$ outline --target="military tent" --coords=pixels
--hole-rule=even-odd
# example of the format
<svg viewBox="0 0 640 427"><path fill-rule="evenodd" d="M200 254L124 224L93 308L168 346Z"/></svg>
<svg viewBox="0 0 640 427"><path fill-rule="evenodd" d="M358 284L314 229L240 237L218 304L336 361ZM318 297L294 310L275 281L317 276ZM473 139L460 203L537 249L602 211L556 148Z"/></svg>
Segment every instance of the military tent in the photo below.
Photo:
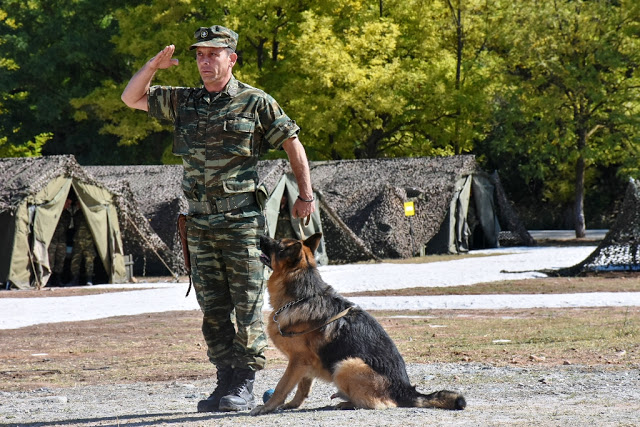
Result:
<svg viewBox="0 0 640 427"><path fill-rule="evenodd" d="M114 194L87 174L72 156L51 156L24 158L0 158L0 169L5 177L0 184L0 281L8 287L24 288L45 286L51 273L48 255L48 247L70 191L74 193L88 222L100 260L109 282L116 283L126 281L124 255Z"/></svg>
<svg viewBox="0 0 640 427"><path fill-rule="evenodd" d="M326 241L327 253L331 262L342 263L385 258L406 258L425 253L457 253L467 251L471 248L498 246L505 236L504 243L530 245L535 243L517 217L504 196L497 174L490 176L479 169L472 155L446 157L346 160L311 163L311 177L314 188L321 196L321 216ZM414 202L414 216L405 216L404 202Z"/></svg>
<svg viewBox="0 0 640 427"><path fill-rule="evenodd" d="M316 201L316 209L308 222L303 219L294 218L291 214L294 203L299 193L295 178L286 161L282 160L266 161L259 162L258 171L260 182L265 188L267 196L264 210L267 227L267 234L273 238L282 238L286 237L302 239L315 233L323 231L320 213L318 193L314 194ZM317 262L322 265L328 264L324 236L315 254Z"/></svg>
<svg viewBox="0 0 640 427"><path fill-rule="evenodd" d="M181 187L182 165L130 165L128 166L85 166L84 169L98 180L115 191L130 192L132 198L135 202L136 208L131 210L139 216L131 221L128 217L123 222L127 232L123 240L126 252L132 256L133 274L137 276L163 276L168 274L175 276L186 274L180 241L176 226L177 215L186 210L186 201L183 196ZM140 238L141 234L137 229L143 229L144 238Z"/></svg>
<svg viewBox="0 0 640 427"><path fill-rule="evenodd" d="M614 223L596 249L583 261L571 267L553 271L544 271L548 274L562 276L578 276L587 273L610 271L640 271L640 182L630 179L626 191L621 210Z"/></svg>
<svg viewBox="0 0 640 427"><path fill-rule="evenodd" d="M129 245L125 238L125 246L127 253L132 255L135 275L165 275L168 271L185 274L184 259L176 226L177 215L188 210L181 186L183 169L181 165L131 165L129 166L90 166L84 167L90 174L110 188L126 182L145 221L161 240L166 249L160 248L156 251L149 251L148 246L142 245ZM271 237L287 235L282 231L287 220L291 223L291 228L296 237L300 236L299 220L291 219L290 210L297 193L297 188L288 164L284 159L258 162L259 184L265 188L267 195L265 203L265 212L268 232ZM312 218L309 225L303 227L302 231L306 236L322 230L318 212ZM316 255L320 263L327 263L323 241ZM283 194L288 201L285 209L280 210ZM281 231L276 230L279 219Z"/></svg>

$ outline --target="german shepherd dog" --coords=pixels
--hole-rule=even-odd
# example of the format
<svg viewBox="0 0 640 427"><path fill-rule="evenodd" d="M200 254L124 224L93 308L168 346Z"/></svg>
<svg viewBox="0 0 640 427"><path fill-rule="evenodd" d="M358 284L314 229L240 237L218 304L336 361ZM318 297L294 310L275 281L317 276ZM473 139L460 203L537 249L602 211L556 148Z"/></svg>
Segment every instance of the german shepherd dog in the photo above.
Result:
<svg viewBox="0 0 640 427"><path fill-rule="evenodd" d="M289 239L277 241L268 237L261 237L261 261L273 271L268 283L270 304L274 308L267 329L273 344L288 357L288 365L272 396L265 404L254 409L252 415L266 414L276 410L298 408L309 395L315 378L336 384L338 391L333 397L339 397L346 401L336 405L336 410L357 408L380 409L392 407L429 407L457 410L465 409L466 401L460 393L444 390L422 395L410 383L403 358L387 333L371 315L340 295L321 278L313 255L320 242L321 233L316 233L304 241ZM285 404L285 400L297 384L297 390L292 400Z"/></svg>

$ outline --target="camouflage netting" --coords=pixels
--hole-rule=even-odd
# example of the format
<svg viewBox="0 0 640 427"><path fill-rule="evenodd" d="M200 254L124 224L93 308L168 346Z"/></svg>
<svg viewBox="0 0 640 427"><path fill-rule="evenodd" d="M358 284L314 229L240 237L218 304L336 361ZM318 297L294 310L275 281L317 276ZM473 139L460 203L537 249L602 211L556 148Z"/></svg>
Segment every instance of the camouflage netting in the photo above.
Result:
<svg viewBox="0 0 640 427"><path fill-rule="evenodd" d="M499 221L503 229L500 233L500 246L534 246L536 242L525 227L521 221L507 197L496 170L489 178L494 187L496 203L496 208Z"/></svg>
<svg viewBox="0 0 640 427"><path fill-rule="evenodd" d="M616 218L615 223L593 253L580 263L572 267L546 273L563 276L576 276L586 272L609 271L640 271L640 184L636 181L630 180L626 192L621 211Z"/></svg>
<svg viewBox="0 0 640 427"><path fill-rule="evenodd" d="M127 232L123 239L126 254L131 254L133 258L135 275L149 275L186 274L181 246L176 228L176 220L178 213L186 211L186 201L182 195L181 183L182 177L182 165L153 165L151 166L88 166L84 168L109 188L121 193L130 193L136 205L136 209L128 209L129 214L121 220L121 226L126 228ZM142 242L138 239L131 239L127 236L137 236L136 229L141 229L146 237Z"/></svg>
<svg viewBox="0 0 640 427"><path fill-rule="evenodd" d="M455 156L444 158L422 158L380 159L320 162L312 164L311 173L314 187L320 190L324 200L359 238L364 241L371 252L380 258L405 258L411 256L412 247L408 220L404 213L404 203L411 195L415 200L415 215L412 220L415 249L427 243L438 231L449 205L457 177L473 172L476 166L474 156ZM334 234L327 232L325 236L329 258L333 262L353 262L361 259L363 255L358 253L356 259L351 258L352 251L341 255L336 248L354 246L343 233Z"/></svg>
<svg viewBox="0 0 640 427"><path fill-rule="evenodd" d="M478 172L474 156L452 156L454 157L355 160L320 162L310 162L313 187L319 197L320 210L328 257L331 263L344 263L385 258L406 258L417 252L438 232L449 207L457 178ZM182 166L128 166L86 167L95 177L105 182L122 181L128 182L139 208L146 221L173 253L170 259L172 268L182 268L182 254L175 225L175 217L187 208L181 190ZM271 192L284 174L292 171L287 160L271 160L258 162L259 181ZM504 217L503 211L511 214L513 225L509 227L514 244L532 240L513 212L497 180L496 193L501 223ZM148 253L144 255L147 264L147 274L165 274L166 269ZM408 199L416 203L416 215L410 220L413 231L413 243L410 236L409 221L404 214L404 203ZM501 204L500 193L505 201Z"/></svg>
<svg viewBox="0 0 640 427"><path fill-rule="evenodd" d="M291 170L288 161L282 159L278 160L258 161L257 169L260 182L258 183L265 186L269 194L274 190L283 175L292 171Z"/></svg>
<svg viewBox="0 0 640 427"><path fill-rule="evenodd" d="M178 261L173 259L168 247L151 228L136 201L126 180L120 179L104 180L93 175L85 168L78 164L73 155L59 155L27 158L8 158L0 159L0 167L4 171L5 178L0 195L0 212L8 211L13 213L24 198L37 194L53 179L59 176L72 177L107 190L112 194L118 217L125 254L140 252L149 253L157 260L159 255L167 265L171 267L172 273L164 266L162 274L180 274Z"/></svg>
<svg viewBox="0 0 640 427"><path fill-rule="evenodd" d="M22 158L0 158L0 169L3 173L3 181L0 193L0 212L10 212L14 213L25 198L36 195L53 179L61 175L77 178L88 183L104 188L103 186L85 172L72 155Z"/></svg>

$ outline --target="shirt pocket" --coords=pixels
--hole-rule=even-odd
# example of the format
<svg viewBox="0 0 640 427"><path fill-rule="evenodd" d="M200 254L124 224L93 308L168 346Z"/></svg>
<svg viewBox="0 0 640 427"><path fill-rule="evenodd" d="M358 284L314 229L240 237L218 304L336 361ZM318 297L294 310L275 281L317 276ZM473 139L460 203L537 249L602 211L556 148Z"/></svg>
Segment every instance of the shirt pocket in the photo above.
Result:
<svg viewBox="0 0 640 427"><path fill-rule="evenodd" d="M253 155L252 146L252 142L255 129L255 115L247 113L229 115L225 120L223 130L224 130L223 149L226 154L247 157Z"/></svg>

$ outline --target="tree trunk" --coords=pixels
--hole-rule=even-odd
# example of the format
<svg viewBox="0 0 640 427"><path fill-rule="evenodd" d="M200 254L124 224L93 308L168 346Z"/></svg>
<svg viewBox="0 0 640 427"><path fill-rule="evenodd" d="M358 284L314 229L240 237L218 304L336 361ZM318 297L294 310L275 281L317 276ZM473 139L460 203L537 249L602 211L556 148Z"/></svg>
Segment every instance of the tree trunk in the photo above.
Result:
<svg viewBox="0 0 640 427"><path fill-rule="evenodd" d="M574 223L576 238L583 238L586 234L586 229L584 213L584 186L585 164L585 160L582 151L586 144L586 131L580 131L578 136L579 140L579 157L576 163L575 192L574 219Z"/></svg>

